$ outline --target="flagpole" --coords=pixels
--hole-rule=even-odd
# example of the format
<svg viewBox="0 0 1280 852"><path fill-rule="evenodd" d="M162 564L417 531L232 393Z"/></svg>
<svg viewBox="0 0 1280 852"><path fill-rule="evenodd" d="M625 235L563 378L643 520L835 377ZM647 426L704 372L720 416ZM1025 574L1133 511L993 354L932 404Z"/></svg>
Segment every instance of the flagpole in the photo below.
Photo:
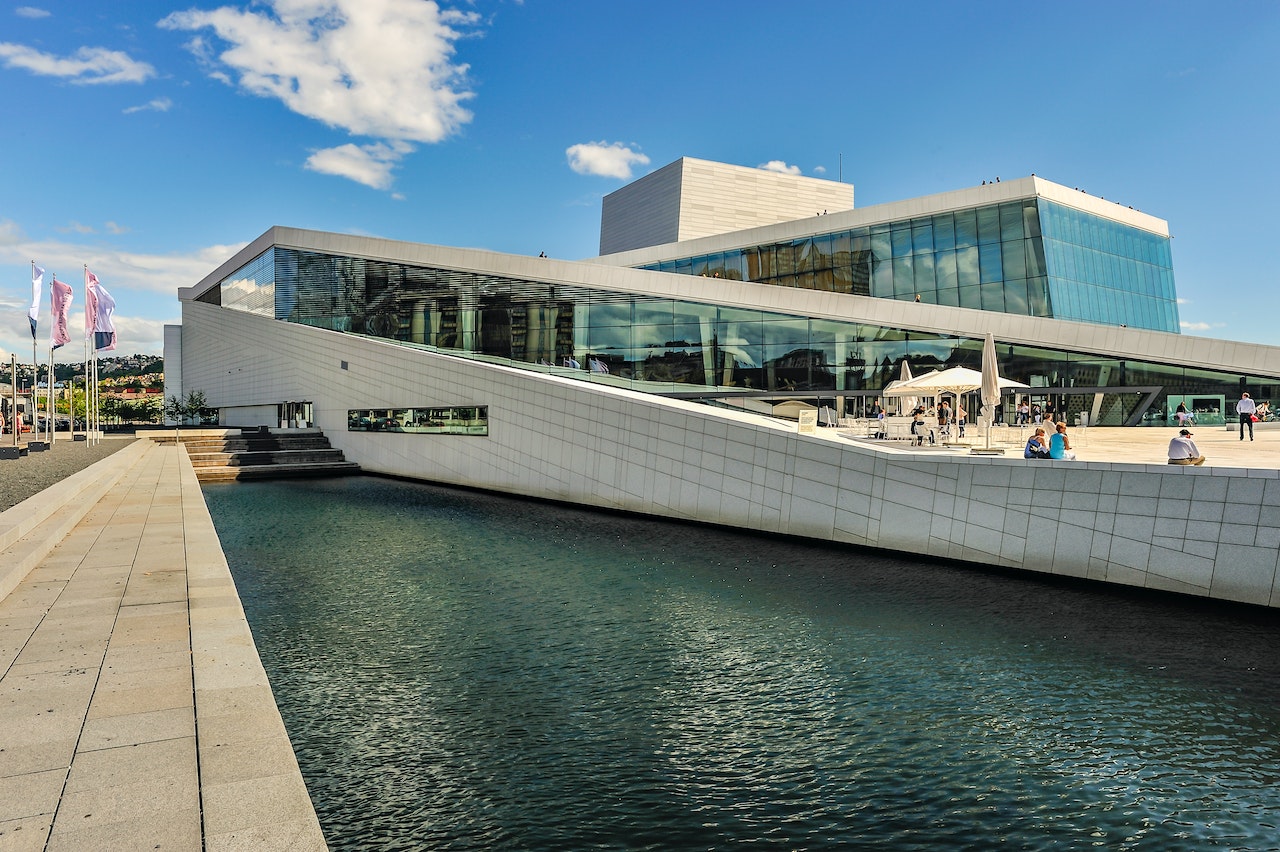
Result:
<svg viewBox="0 0 1280 852"><path fill-rule="evenodd" d="M49 382L47 397L46 423L48 428L48 442L51 449L56 439L56 418L54 394L54 366L53 362L54 354L54 349L51 345L49 359L49 368L48 372Z"/></svg>
<svg viewBox="0 0 1280 852"><path fill-rule="evenodd" d="M11 427L13 434L13 444L16 448L19 443L20 423L18 415L17 406L18 391L17 390L17 360L16 353L11 353L11 399L12 403L11 416Z"/></svg>

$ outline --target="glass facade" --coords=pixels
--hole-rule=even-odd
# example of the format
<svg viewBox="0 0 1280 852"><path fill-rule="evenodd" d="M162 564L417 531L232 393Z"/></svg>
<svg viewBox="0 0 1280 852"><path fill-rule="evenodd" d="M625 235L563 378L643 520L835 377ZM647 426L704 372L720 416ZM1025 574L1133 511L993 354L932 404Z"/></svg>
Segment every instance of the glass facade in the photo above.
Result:
<svg viewBox="0 0 1280 852"><path fill-rule="evenodd" d="M425 434L440 434L482 436L488 435L488 406L462 406L458 407L438 407L359 409L348 411L348 431L368 431Z"/></svg>
<svg viewBox="0 0 1280 852"><path fill-rule="evenodd" d="M1042 199L1028 199L884 223L778 243L649 264L644 269L851 294L923 302L1021 315L1069 319L1178 333L1179 329L1168 238Z"/></svg>
<svg viewBox="0 0 1280 852"><path fill-rule="evenodd" d="M1050 298L1056 318L1177 332L1179 327L1169 239L1042 199L1040 203L1044 250L1049 276Z"/></svg>
<svg viewBox="0 0 1280 852"><path fill-rule="evenodd" d="M407 345L662 394L709 399L735 396L846 397L852 410L876 398L907 361L914 374L958 365L980 369L982 339L611 291L477 272L467 272L275 247L227 278L209 298L229 308L326 329L395 340ZM1033 387L1028 396L1053 403L1068 417L1087 412L1093 424L1171 423L1168 396L1236 399L1245 387L1259 400L1280 399L1277 377L1246 376L1048 348L1000 344L1001 373Z"/></svg>

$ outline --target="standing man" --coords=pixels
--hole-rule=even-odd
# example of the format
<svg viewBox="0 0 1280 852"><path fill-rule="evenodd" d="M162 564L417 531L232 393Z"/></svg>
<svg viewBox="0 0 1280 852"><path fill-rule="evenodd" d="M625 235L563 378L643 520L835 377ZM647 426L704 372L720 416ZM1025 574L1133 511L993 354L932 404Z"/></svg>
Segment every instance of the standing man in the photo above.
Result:
<svg viewBox="0 0 1280 852"><path fill-rule="evenodd" d="M1179 465L1203 465L1206 459L1199 452L1195 444L1191 439L1193 433L1183 428L1176 437L1171 440L1168 451L1168 464Z"/></svg>
<svg viewBox="0 0 1280 852"><path fill-rule="evenodd" d="M1256 412L1256 405L1247 392L1245 392L1236 404L1237 412L1239 417L1240 429L1240 440L1243 442L1246 424L1248 425L1249 437L1251 441L1254 440L1254 434L1253 419Z"/></svg>

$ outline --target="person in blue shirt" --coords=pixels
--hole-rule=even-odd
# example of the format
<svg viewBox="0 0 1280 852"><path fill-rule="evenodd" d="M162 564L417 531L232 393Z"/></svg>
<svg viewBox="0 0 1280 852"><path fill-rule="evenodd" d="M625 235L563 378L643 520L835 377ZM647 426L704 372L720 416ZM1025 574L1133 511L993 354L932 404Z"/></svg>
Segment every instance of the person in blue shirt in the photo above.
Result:
<svg viewBox="0 0 1280 852"><path fill-rule="evenodd" d="M1033 435L1028 441L1024 450L1024 458L1031 459L1042 459L1049 458L1049 448L1045 438L1045 429L1037 427Z"/></svg>
<svg viewBox="0 0 1280 852"><path fill-rule="evenodd" d="M1049 439L1049 458L1063 460L1076 460L1076 454L1071 449L1066 433L1067 427L1065 422L1057 422L1055 432Z"/></svg>

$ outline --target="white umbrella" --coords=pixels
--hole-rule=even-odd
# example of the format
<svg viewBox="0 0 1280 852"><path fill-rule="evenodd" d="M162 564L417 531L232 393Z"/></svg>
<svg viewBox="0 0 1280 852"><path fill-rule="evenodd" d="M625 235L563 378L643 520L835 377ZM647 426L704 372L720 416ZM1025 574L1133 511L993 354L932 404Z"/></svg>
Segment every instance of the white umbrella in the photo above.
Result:
<svg viewBox="0 0 1280 852"><path fill-rule="evenodd" d="M887 394L893 396L905 396L912 394L931 396L942 394L963 394L983 388L983 374L970 368L962 367L953 367L940 371L933 371L907 381L892 383L891 389L886 389ZM1027 388L1025 384L997 376L998 389Z"/></svg>
<svg viewBox="0 0 1280 852"><path fill-rule="evenodd" d="M907 359L905 357L901 363L901 369L899 383L912 382L913 376ZM901 400L901 405L906 407L911 410L915 409L918 403L914 395Z"/></svg>
<svg viewBox="0 0 1280 852"><path fill-rule="evenodd" d="M995 409L1000 400L1000 380L993 333L988 332L985 339L982 357L981 386L982 413L987 422L986 437L987 448L990 449L990 430L993 424Z"/></svg>

